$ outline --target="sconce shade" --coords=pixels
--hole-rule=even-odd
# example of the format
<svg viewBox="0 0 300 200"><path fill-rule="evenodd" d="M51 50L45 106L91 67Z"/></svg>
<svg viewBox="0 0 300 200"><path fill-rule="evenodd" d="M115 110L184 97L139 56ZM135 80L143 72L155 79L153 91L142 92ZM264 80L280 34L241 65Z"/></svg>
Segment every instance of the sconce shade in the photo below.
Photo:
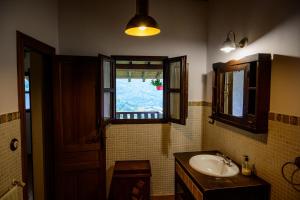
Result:
<svg viewBox="0 0 300 200"><path fill-rule="evenodd" d="M157 22L156 23L155 19L148 15L148 0L136 0L136 15L132 18L130 20L127 25L125 29L125 33L128 35L133 36L141 36L139 37L146 36L151 36L156 35L160 33L160 29Z"/></svg>
<svg viewBox="0 0 300 200"><path fill-rule="evenodd" d="M235 50L237 48L245 48L243 47L247 46L248 42L248 38L246 37L245 37L238 43L236 43L236 37L234 32L233 31L229 31L231 32L228 32L227 37L222 46L220 49L222 51L226 53L228 53ZM232 36L232 38L229 37Z"/></svg>
<svg viewBox="0 0 300 200"><path fill-rule="evenodd" d="M235 42L230 39L228 35L222 46L220 50L226 53L228 53L236 49L236 45Z"/></svg>

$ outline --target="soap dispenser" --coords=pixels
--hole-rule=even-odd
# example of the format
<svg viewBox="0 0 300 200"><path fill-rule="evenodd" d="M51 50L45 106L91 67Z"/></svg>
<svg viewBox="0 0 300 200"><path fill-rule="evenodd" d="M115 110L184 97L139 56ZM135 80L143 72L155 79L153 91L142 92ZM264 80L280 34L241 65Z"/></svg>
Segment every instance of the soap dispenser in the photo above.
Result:
<svg viewBox="0 0 300 200"><path fill-rule="evenodd" d="M244 155L244 159L242 165L242 174L246 176L250 176L252 171L251 172L251 168L249 162L249 157L246 155Z"/></svg>

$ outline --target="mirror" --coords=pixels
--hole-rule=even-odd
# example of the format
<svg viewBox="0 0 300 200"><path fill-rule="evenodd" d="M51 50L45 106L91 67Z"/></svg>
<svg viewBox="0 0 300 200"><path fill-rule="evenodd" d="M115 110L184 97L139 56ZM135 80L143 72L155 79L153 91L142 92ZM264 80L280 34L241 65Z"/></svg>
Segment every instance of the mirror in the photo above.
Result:
<svg viewBox="0 0 300 200"><path fill-rule="evenodd" d="M243 115L244 101L243 102L244 96L244 84L245 70L241 70L237 71L233 71L222 73L220 75L220 89L221 87L220 94L221 98L220 105L220 112L237 117L242 117Z"/></svg>
<svg viewBox="0 0 300 200"><path fill-rule="evenodd" d="M212 123L216 120L225 123L256 133L266 133L268 130L268 119L270 92L271 68L271 54L257 54L238 60L233 60L226 63L213 63L214 76L212 104Z"/></svg>

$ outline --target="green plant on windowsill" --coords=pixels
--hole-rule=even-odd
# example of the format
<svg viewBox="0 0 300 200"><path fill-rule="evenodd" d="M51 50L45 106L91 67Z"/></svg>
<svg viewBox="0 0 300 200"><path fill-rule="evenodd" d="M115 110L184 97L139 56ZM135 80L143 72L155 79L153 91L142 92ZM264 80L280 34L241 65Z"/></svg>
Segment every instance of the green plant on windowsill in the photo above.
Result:
<svg viewBox="0 0 300 200"><path fill-rule="evenodd" d="M162 82L158 79L154 80L151 80L151 84L154 86L162 86Z"/></svg>
<svg viewBox="0 0 300 200"><path fill-rule="evenodd" d="M158 79L154 80L151 80L151 84L156 87L157 90L163 90L163 83Z"/></svg>

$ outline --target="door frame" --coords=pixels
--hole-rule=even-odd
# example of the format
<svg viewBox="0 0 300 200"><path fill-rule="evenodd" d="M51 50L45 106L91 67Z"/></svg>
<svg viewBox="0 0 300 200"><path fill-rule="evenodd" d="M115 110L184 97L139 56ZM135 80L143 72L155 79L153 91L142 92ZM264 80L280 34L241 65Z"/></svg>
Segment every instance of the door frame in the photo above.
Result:
<svg viewBox="0 0 300 200"><path fill-rule="evenodd" d="M30 49L41 54L50 58L50 64L45 66L46 71L51 73L51 74L47 74L47 81L51 81L54 62L55 48L50 46L27 35L19 31L16 31L17 43L17 70L18 92L18 105L20 116L21 147L22 174L22 178L25 183L28 183L27 176L27 158L26 135L26 121L25 114L26 116L25 102L24 79L24 51L25 47ZM44 163L54 163L54 149L52 136L50 134L46 135L44 129L43 133ZM45 199L50 200L54 196L53 183L54 181L50 179L54 176L54 167L44 165L45 189ZM43 108L43 124L49 127L53 127L53 110L51 106L45 106L46 99L44 89L42 101ZM27 184L26 184L23 191L23 199L26 200L28 199L27 189ZM48 82L51 89L49 95L52 102L53 96L53 89L51 82ZM53 133L53 130L48 130L48 133ZM47 112L47 115L44 114Z"/></svg>

